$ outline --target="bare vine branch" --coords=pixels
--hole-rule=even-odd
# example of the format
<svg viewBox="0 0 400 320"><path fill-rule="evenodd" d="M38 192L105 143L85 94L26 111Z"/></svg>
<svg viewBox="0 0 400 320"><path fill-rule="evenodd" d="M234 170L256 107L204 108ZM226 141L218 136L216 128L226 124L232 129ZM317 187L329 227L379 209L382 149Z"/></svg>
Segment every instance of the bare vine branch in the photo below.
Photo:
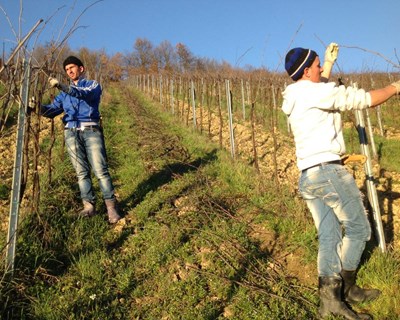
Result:
<svg viewBox="0 0 400 320"><path fill-rule="evenodd" d="M66 40L78 29L80 28L84 28L84 26L79 26L77 25L80 19L87 10L98 3L103 1L105 0L98 0L87 6L75 20L71 27L68 31L65 36L60 42L58 46L56 46L54 50L61 48L65 45ZM55 59L53 66L52 65L51 70L53 70L55 66L57 59ZM61 50L59 53L60 54Z"/></svg>
<svg viewBox="0 0 400 320"><path fill-rule="evenodd" d="M301 23L295 32L289 43L287 48L286 51L287 52L292 45L295 39L303 25L303 23ZM283 60L285 56L285 54L282 56L281 57L275 70L275 74L278 70L278 69L282 63Z"/></svg>
<svg viewBox="0 0 400 320"><path fill-rule="evenodd" d="M388 58L382 54L378 52L363 48L356 46L340 45L340 47L351 49L355 49L362 50L362 51L370 53L374 55L378 56L383 59L388 63L394 67L400 69L400 64L397 64L392 61Z"/></svg>
<svg viewBox="0 0 400 320"><path fill-rule="evenodd" d="M0 75L7 66L8 64L18 52L21 47L23 46L26 41L38 26L43 20L41 18L28 33L24 38L18 45L14 50L13 52L7 61L2 67L0 70Z"/></svg>
<svg viewBox="0 0 400 320"><path fill-rule="evenodd" d="M0 9L3 13L10 27L10 28L16 39L18 39L18 36L8 15L7 13L1 5L0 4Z"/></svg>

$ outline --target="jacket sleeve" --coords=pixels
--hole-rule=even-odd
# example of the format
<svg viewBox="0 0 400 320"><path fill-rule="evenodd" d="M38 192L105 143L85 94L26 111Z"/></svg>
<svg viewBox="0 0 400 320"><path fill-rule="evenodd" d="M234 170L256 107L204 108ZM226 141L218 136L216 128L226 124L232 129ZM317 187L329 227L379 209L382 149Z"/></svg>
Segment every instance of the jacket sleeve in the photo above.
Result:
<svg viewBox="0 0 400 320"><path fill-rule="evenodd" d="M338 110L342 111L351 110L364 109L370 107L371 103L371 99L370 94L363 89L359 89L352 87L346 87L342 85L337 87L333 82L324 84L322 83L318 84L318 91L313 95L312 99L315 99L315 103L320 109L331 110Z"/></svg>
<svg viewBox="0 0 400 320"><path fill-rule="evenodd" d="M338 89L335 100L335 107L341 111L350 110L358 110L365 109L371 106L371 97L370 93L365 91L364 89L360 89L353 87L349 87L339 86Z"/></svg>
<svg viewBox="0 0 400 320"><path fill-rule="evenodd" d="M53 118L63 113L64 112L61 95L57 95L59 96L56 96L52 104L45 105L41 105L40 111L42 116L49 118Z"/></svg>
<svg viewBox="0 0 400 320"><path fill-rule="evenodd" d="M100 85L97 81L93 80L92 81L88 81L87 85L80 87L74 85L70 85L67 94L79 99L81 99L86 101L98 98L101 96L102 90Z"/></svg>

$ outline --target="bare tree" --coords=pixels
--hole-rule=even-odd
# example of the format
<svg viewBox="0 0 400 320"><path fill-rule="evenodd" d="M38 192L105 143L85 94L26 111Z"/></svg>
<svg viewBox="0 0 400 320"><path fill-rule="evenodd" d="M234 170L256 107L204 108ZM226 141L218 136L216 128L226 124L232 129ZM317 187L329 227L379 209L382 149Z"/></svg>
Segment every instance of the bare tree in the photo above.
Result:
<svg viewBox="0 0 400 320"><path fill-rule="evenodd" d="M154 50L154 54L157 61L159 67L168 72L172 72L176 67L177 65L178 57L176 53L174 48L169 41L163 41Z"/></svg>
<svg viewBox="0 0 400 320"><path fill-rule="evenodd" d="M135 67L140 68L142 72L144 72L149 71L153 63L154 59L154 54L153 47L152 43L148 40L144 38L137 38L134 45L133 60Z"/></svg>
<svg viewBox="0 0 400 320"><path fill-rule="evenodd" d="M194 60L194 56L193 55L187 46L181 43L176 44L176 49L179 61L181 71L186 72L188 72L192 70L192 65Z"/></svg>

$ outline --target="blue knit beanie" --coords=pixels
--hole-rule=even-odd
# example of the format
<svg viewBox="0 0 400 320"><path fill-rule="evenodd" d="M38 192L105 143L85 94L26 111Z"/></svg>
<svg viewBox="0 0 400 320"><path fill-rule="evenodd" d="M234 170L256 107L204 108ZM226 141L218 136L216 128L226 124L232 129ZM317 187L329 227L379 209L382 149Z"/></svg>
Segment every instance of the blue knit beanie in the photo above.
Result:
<svg viewBox="0 0 400 320"><path fill-rule="evenodd" d="M305 49L300 47L298 48L294 48L289 51L286 56L285 61L285 68L290 77L295 81L301 78L304 72L305 68L310 67L314 61L317 56L316 52L310 49Z"/></svg>

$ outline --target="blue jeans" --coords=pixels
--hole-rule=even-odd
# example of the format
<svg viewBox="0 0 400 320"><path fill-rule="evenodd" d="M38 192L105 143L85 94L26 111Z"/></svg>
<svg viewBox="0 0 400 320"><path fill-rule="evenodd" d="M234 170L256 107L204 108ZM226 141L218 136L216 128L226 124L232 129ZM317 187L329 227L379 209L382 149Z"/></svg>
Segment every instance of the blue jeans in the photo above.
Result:
<svg viewBox="0 0 400 320"><path fill-rule="evenodd" d="M349 270L356 270L358 266L367 241L371 238L371 229L363 203L361 194L351 174L342 166L338 164L325 164L303 171L300 177L299 184L299 190L313 216L314 222L318 232L319 243L318 262L318 273L320 277L332 276L338 277L342 269Z"/></svg>
<svg viewBox="0 0 400 320"><path fill-rule="evenodd" d="M107 158L103 134L101 128L94 127L96 128L86 128L85 130L65 129L64 134L66 146L72 163L77 175L79 188L80 190L82 200L86 200L91 202L95 202L95 195L92 184L91 175L91 167L93 170L94 174L98 180L99 184L104 200L110 199L114 199L114 189L108 169Z"/></svg>

